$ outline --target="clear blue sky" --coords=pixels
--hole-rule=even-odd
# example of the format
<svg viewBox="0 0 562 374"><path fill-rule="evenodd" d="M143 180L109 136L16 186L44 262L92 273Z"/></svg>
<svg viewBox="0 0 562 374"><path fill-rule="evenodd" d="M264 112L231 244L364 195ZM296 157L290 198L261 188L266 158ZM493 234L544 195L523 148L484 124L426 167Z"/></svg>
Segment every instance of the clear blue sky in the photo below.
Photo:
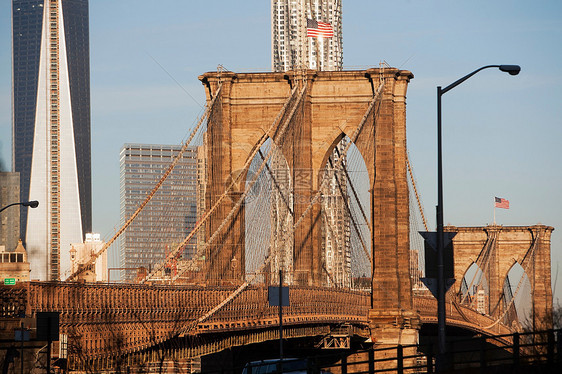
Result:
<svg viewBox="0 0 562 374"><path fill-rule="evenodd" d="M552 243L553 281L562 262L562 145L562 2L507 0L481 1L399 1L343 0L344 65L350 68L376 66L384 60L392 66L412 71L415 76L410 85L407 97L408 145L427 215L434 226L434 207L436 203L436 86L445 86L482 65L495 64L520 64L523 70L516 78L492 69L483 71L443 97L445 222L458 226L485 225L493 220L493 196L508 198L511 204L510 210L497 210L496 222L505 225L530 225L540 223L555 227ZM225 1L217 0L212 2L173 0L152 1L108 0L90 0L91 106L92 120L93 218L95 231L107 236L119 222L119 148L127 142L178 144L189 131L204 102L204 89L196 78L200 73L216 70L218 63L233 71L270 71L270 0ZM10 1L0 1L0 156L8 168L11 163L11 80ZM555 296L562 300L562 277L560 273Z"/></svg>

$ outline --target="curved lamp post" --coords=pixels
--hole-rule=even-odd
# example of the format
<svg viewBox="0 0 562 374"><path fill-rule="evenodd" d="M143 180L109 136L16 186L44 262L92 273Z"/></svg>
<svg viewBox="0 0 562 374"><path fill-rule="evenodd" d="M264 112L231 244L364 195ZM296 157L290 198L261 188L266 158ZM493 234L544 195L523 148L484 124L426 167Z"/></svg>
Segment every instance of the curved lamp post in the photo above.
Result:
<svg viewBox="0 0 562 374"><path fill-rule="evenodd" d="M10 204L0 209L0 213L1 212L8 208L12 206L19 205L25 206L26 207L37 208L39 204L39 202L35 200L33 201L22 202L14 203Z"/></svg>
<svg viewBox="0 0 562 374"><path fill-rule="evenodd" d="M443 369L444 362L443 357L446 352L446 343L445 324L446 320L445 307L445 290L444 267L443 255L444 253L443 227L443 189L442 166L442 141L441 128L442 124L441 115L441 96L482 70L489 68L499 68L500 71L505 72L511 75L517 75L521 69L519 65L488 65L480 68L457 80L444 88L437 86L437 125L438 139L437 141L438 151L437 155L438 159L438 189L437 193L438 197L437 214L437 257L438 261L437 265L438 307L438 342L439 350L437 358L437 371Z"/></svg>

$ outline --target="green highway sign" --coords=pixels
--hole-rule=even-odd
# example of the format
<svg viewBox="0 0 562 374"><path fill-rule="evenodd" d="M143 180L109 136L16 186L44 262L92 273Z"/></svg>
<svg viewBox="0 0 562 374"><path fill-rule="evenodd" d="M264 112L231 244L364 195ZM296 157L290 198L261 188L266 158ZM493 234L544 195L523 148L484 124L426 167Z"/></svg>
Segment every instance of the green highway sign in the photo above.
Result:
<svg viewBox="0 0 562 374"><path fill-rule="evenodd" d="M15 285L16 283L16 279L14 278L5 278L4 281L4 285Z"/></svg>

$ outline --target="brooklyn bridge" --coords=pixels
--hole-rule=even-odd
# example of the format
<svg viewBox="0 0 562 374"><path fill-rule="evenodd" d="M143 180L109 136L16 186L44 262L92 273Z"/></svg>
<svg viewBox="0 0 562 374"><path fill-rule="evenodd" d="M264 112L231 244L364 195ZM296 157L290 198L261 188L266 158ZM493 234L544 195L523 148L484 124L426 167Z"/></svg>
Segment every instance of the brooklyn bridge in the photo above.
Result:
<svg viewBox="0 0 562 374"><path fill-rule="evenodd" d="M285 340L306 338L315 347L352 349L354 345L384 347L418 343L437 323L437 302L420 281L424 273L424 253L417 230L428 230L408 157L406 137L406 94L411 72L385 66L361 71L294 71L282 73L235 73L221 69L199 76L207 95L207 107L178 154L153 187L148 185L146 199L104 246L62 282L27 282L0 288L2 330L8 332L31 320L39 312L60 312L59 329L65 343L55 350L55 356L66 361L69 370L104 371L167 360L187 362L239 346L278 340L281 321ZM454 234L454 282L446 297L447 327L466 336L499 336L521 331L523 318L534 328L551 328L552 294L551 290L550 239L552 226L506 226L491 225L479 227L445 227ZM160 193L173 193L173 180L182 176L176 166L185 149L195 146L201 151L202 187L198 194L198 221L185 237L168 240L165 258L124 283L85 282L97 259L143 217L143 209ZM279 319L278 308L268 303L268 287L279 285L279 273L289 290L290 302ZM166 231L165 211L146 240ZM510 275L515 268L521 273L515 283ZM527 303L524 311L518 307L519 299ZM419 217L420 227L412 223Z"/></svg>

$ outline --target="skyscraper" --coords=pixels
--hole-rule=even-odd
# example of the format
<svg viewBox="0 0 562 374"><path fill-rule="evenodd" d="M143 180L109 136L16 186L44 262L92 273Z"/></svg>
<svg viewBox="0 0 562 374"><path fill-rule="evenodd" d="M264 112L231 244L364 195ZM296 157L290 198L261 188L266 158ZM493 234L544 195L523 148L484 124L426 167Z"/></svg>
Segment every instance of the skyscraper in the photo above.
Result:
<svg viewBox="0 0 562 374"><path fill-rule="evenodd" d="M4 245L7 251L13 251L18 244L19 234L19 214L18 207L14 206L5 211L0 213L0 246ZM19 173L7 172L0 171L0 208L7 206L11 204L20 202L20 190Z"/></svg>
<svg viewBox="0 0 562 374"><path fill-rule="evenodd" d="M25 240L29 255L32 279L55 280L65 276L70 270L70 243L83 242L83 232L91 231L90 109L89 76L89 29L87 0L12 0L13 74L13 169L20 174L21 200L40 200L39 208L32 210L21 209L21 235Z"/></svg>
<svg viewBox="0 0 562 374"><path fill-rule="evenodd" d="M189 147L178 162L172 172L154 196L120 238L120 267L124 268L121 279L133 279L137 273L133 270L143 267L149 268L162 262L167 254L176 249L177 245L193 230L197 219L197 178L198 158L197 147ZM120 188L121 226L132 215L146 198L181 149L181 145L124 144L120 153ZM192 257L196 251L196 238L192 238L180 255L184 260Z"/></svg>
<svg viewBox="0 0 562 374"><path fill-rule="evenodd" d="M301 68L329 71L342 70L343 65L342 14L341 0L271 0L272 24L272 71L286 71ZM328 24L333 31L333 37L313 37L307 36L307 22L309 27L311 22Z"/></svg>

